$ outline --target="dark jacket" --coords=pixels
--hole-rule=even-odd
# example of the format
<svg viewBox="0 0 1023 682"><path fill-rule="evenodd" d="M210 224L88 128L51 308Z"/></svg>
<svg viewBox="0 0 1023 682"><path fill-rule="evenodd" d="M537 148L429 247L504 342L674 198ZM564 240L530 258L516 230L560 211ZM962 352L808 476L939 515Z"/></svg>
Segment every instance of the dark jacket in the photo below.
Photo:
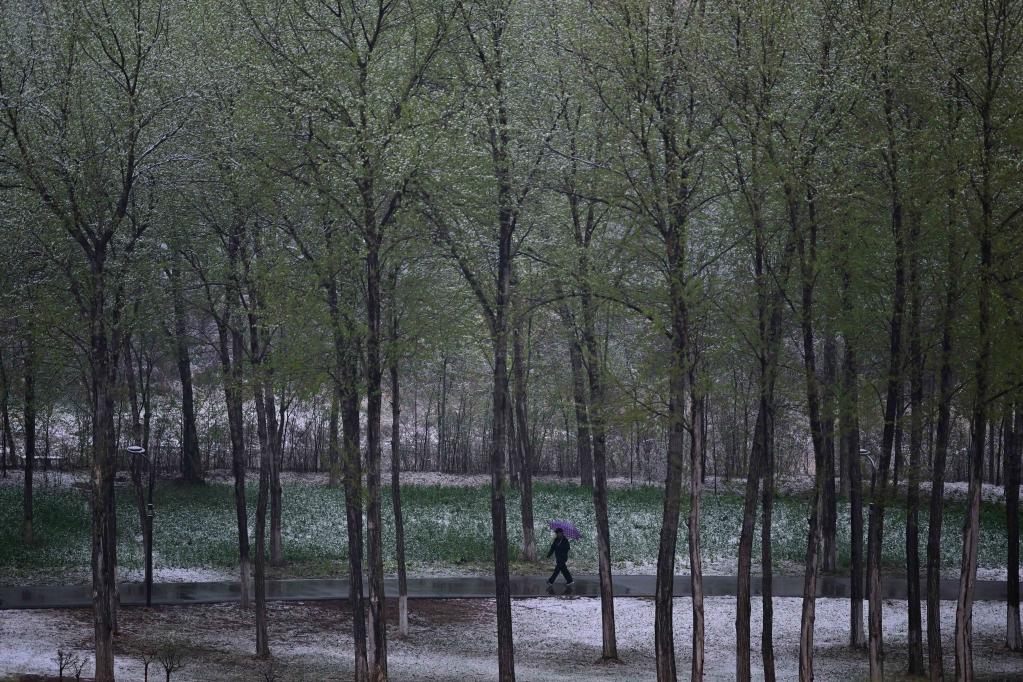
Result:
<svg viewBox="0 0 1023 682"><path fill-rule="evenodd" d="M567 538L562 537L560 538L555 538L547 554L547 558L554 554L554 555L558 563L565 563L567 560L570 548L570 544Z"/></svg>

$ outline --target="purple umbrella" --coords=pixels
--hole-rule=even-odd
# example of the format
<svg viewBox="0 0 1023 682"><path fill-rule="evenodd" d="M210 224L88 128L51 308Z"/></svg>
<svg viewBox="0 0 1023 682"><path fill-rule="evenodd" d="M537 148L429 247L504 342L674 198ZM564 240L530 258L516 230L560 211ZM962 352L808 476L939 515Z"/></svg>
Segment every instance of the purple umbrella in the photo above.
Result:
<svg viewBox="0 0 1023 682"><path fill-rule="evenodd" d="M570 521L560 520L553 520L548 522L548 526L552 531L561 529L568 538L573 540L577 540L581 538L581 533Z"/></svg>

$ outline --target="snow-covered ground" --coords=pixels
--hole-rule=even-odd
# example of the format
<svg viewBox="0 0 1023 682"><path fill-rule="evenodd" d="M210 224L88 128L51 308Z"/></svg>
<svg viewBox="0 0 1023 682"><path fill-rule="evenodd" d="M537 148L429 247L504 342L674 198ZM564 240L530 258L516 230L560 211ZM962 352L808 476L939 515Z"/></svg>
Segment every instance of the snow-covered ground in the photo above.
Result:
<svg viewBox="0 0 1023 682"><path fill-rule="evenodd" d="M601 640L599 599L522 599L513 602L517 678L536 681L653 680L653 601L619 598L615 603L620 664L598 664ZM261 679L266 664L253 659L252 615L231 604L122 611L117 665L120 679L142 679L139 652L172 641L188 647L188 667L171 677L175 682ZM412 601L410 637L399 640L391 630L388 643L390 679L400 681L496 680L494 603L490 600ZM336 603L271 604L271 646L278 668L277 680L343 680L353 676L349 613ZM90 613L79 611L0 611L0 675L20 673L56 674L54 656L58 647L88 653L91 640ZM867 678L866 654L847 647L848 601L823 599L816 602L815 669L819 680L858 680ZM999 603L978 602L973 610L974 654L977 676L1023 680L1023 655L1004 650L1005 606ZM706 599L706 670L708 680L734 680L734 598ZM800 599L776 599L774 637L779 680L795 679L798 672ZM905 602L887 602L883 611L888 670L895 673L905 670L906 622ZM688 598L675 599L675 640L680 677L686 678L690 662L691 604ZM942 623L946 670L952 669L952 633L955 603L943 602ZM759 668L760 601L753 600L754 670Z"/></svg>
<svg viewBox="0 0 1023 682"><path fill-rule="evenodd" d="M453 474L430 471L402 471L401 476L402 485L468 487L489 486L490 474ZM89 471L36 471L35 484L68 487L77 484L89 484ZM774 484L778 495L809 495L815 482L810 476L779 476ZM745 493L745 479L707 476L704 486L704 495L719 492ZM327 485L328 480L327 472L301 472L283 471L280 476L283 484ZM954 501L966 501L969 485L965 482L945 482L945 500ZM619 489L648 485L661 486L661 481L649 482L638 478L631 480L627 477L613 477L608 479L608 488ZM1004 486L985 483L982 487L982 499L986 502L1004 504ZM215 483L234 483L231 470L219 469L207 473L207 481ZM22 486L23 476L22 470L11 469L7 478L0 478L0 486ZM575 478L549 475L534 476L534 482L553 484L577 482ZM921 481L920 486L921 500L929 498L931 486L929 481ZM906 485L904 481L899 484L899 494L906 494ZM254 481L258 476L258 470L251 470L247 473ZM386 474L383 478L384 485L389 485L390 477ZM126 479L128 475L123 471L119 476Z"/></svg>

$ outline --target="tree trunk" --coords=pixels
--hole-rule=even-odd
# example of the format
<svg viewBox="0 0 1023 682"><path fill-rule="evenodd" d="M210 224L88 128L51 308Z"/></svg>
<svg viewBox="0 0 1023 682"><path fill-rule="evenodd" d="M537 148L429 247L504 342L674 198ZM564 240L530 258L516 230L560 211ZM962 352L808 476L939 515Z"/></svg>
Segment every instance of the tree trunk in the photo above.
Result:
<svg viewBox="0 0 1023 682"><path fill-rule="evenodd" d="M521 480L520 476L521 462L521 455L519 447L518 431L515 416L515 409L511 386L514 380L510 378L506 398L506 421L507 441L506 448L510 483L514 489L521 491ZM512 367L512 377L515 371Z"/></svg>
<svg viewBox="0 0 1023 682"><path fill-rule="evenodd" d="M521 489L521 516L523 532L523 554L526 561L535 562L537 558L533 511L532 476L532 462L533 458L532 447L528 426L527 385L525 353L523 352L522 327L524 321L519 311L515 310L512 330L514 415L517 423L517 449L519 453Z"/></svg>
<svg viewBox="0 0 1023 682"><path fill-rule="evenodd" d="M882 443L874 478L877 486L872 486L868 534L868 652L871 682L880 682L883 675L883 663L881 573L881 558L885 509L888 491L888 471L892 455L902 380L902 331L905 302L905 263L902 206L897 186L893 181L892 192L892 226L895 242L895 283L890 324L890 339L889 360Z"/></svg>
<svg viewBox="0 0 1023 682"><path fill-rule="evenodd" d="M954 637L957 679L968 681L973 680L972 639L972 613L974 585L976 574L979 537L979 522L985 439L988 417L988 387L991 350L991 290L994 285L992 269L992 247L990 205L985 202L980 239L980 264L978 302L978 353L975 369L976 390L971 421L971 436L967 517L964 524L964 538ZM990 182L986 172L983 181Z"/></svg>
<svg viewBox="0 0 1023 682"><path fill-rule="evenodd" d="M204 478L197 434L192 379L191 361L180 273L175 265L167 270L172 297L174 316L174 340L178 374L182 389L182 471L184 480L191 483L201 483Z"/></svg>
<svg viewBox="0 0 1023 682"><path fill-rule="evenodd" d="M664 505L657 563L655 602L655 651L658 682L673 682L677 679L676 671L673 631L673 585L680 506L685 428L683 415L685 395L685 376L684 359L677 357L681 350L676 346L673 350L670 384L669 413L671 417L667 458Z"/></svg>
<svg viewBox="0 0 1023 682"><path fill-rule="evenodd" d="M843 380L843 397L840 410L841 445L844 451L848 470L850 513L850 620L849 641L852 648L864 648L867 642L863 622L863 596L864 579L863 556L863 514L862 505L863 489L861 471L858 408L858 371L853 341L847 335L844 341L844 353L842 370ZM847 298L848 294L844 290L843 297Z"/></svg>
<svg viewBox="0 0 1023 682"><path fill-rule="evenodd" d="M690 379L692 428L690 450L690 507L688 523L688 540L691 571L691 582L693 622L691 680L702 680L704 672L704 601L702 577L702 565L700 553L700 499L703 476L703 464L702 459L704 434L701 416L703 398L698 396L695 390L695 382L691 372Z"/></svg>
<svg viewBox="0 0 1023 682"><path fill-rule="evenodd" d="M499 229L496 291L491 330L494 353L494 380L492 404L491 483L491 501L498 641L499 682L514 682L515 678L511 607L506 508L507 482L505 472L506 421L509 411L506 401L508 394L507 349L508 343L508 319L512 262L512 239L514 224L510 210L511 194L510 180L503 162L499 162L499 212L498 223ZM507 149L504 128L498 137L505 143L499 149ZM495 152L498 158L505 158Z"/></svg>
<svg viewBox="0 0 1023 682"><path fill-rule="evenodd" d="M437 451L438 469L443 472L450 470L450 464L447 449L447 398L449 386L448 379L448 367L449 359L447 355L442 352L441 386L438 403L437 424L437 434L438 442Z"/></svg>
<svg viewBox="0 0 1023 682"><path fill-rule="evenodd" d="M593 490L597 537L598 565L601 599L602 631L602 660L618 660L609 528L606 464L606 443L604 413L604 388L601 374L603 370L595 335L589 324L593 318L589 314L584 334L590 387L592 420L594 485Z"/></svg>
<svg viewBox="0 0 1023 682"><path fill-rule="evenodd" d="M491 457L491 511L493 528L495 584L497 609L499 679L503 682L514 682L514 651L513 647L508 558L505 493L507 486L505 474L505 421L508 411L505 403L507 394L507 332L502 318L494 335L494 376Z"/></svg>
<svg viewBox="0 0 1023 682"><path fill-rule="evenodd" d="M232 457L232 470L234 482L234 495L239 546L240 588L240 602L243 609L251 608L250 585L250 555L245 490L246 459L241 389L242 374L241 359L243 351L241 334L232 327L231 307L230 303L223 318L217 320L222 377L228 418Z"/></svg>
<svg viewBox="0 0 1023 682"><path fill-rule="evenodd" d="M367 530L369 573L369 609L372 628L373 654L370 664L370 679L374 682L384 682L388 677L387 666L386 618L383 578L381 491L380 487L382 446L381 440L382 392L381 324L381 270L379 260L379 235L373 229L367 233L366 279L367 291L366 306L368 322L368 333L366 339L367 436L366 469L367 505ZM376 208L369 204L370 213Z"/></svg>
<svg viewBox="0 0 1023 682"><path fill-rule="evenodd" d="M397 296L398 269L394 268L390 280L391 301L390 310L390 338L389 367L391 390L391 487L392 505L394 517L399 601L399 635L406 638L409 632L408 619L408 596L405 549L404 522L401 501L400 476L401 464L400 441L400 395L398 346L399 342L399 322Z"/></svg>
<svg viewBox="0 0 1023 682"><path fill-rule="evenodd" d="M257 416L257 432L260 450L259 482L255 524L255 551L254 574L256 645L256 656L260 658L268 658L270 654L269 646L266 601L266 524L269 493L269 473L272 454L267 422L267 407L264 400L264 390L259 372L254 371L252 387ZM258 350L255 327L250 326L253 362L258 364ZM255 365L254 370L259 370Z"/></svg>
<svg viewBox="0 0 1023 682"><path fill-rule="evenodd" d="M881 86L885 124L885 147L882 153L889 197L890 221L894 244L894 285L891 316L889 326L890 342L882 442L873 479L877 486L872 485L868 533L868 653L871 682L880 682L883 676L883 645L881 579L882 545L884 530L884 518L888 492L888 476L896 430L899 426L903 379L903 322L906 300L906 266L903 194L900 164L900 147L896 118L901 115L902 105L897 99L889 76L892 33L890 25L892 19L890 6L887 18L889 25L883 33L882 53L883 57ZM897 486L898 474L896 470L895 480Z"/></svg>
<svg viewBox="0 0 1023 682"><path fill-rule="evenodd" d="M360 428L359 397L356 388L358 370L356 356L347 360L341 391L342 399L342 423L343 459L348 545L350 595L353 611L353 634L356 662L356 679L360 681L369 679L365 600L363 584L363 551L362 472L360 446Z"/></svg>
<svg viewBox="0 0 1023 682"><path fill-rule="evenodd" d="M834 572L837 568L837 498L835 482L835 392L837 381L837 345L834 333L829 330L826 335L823 350L824 354L822 415L823 465L822 535L823 539L822 568L825 572Z"/></svg>
<svg viewBox="0 0 1023 682"><path fill-rule="evenodd" d="M269 351L269 343L259 323L260 299L251 282L247 277L250 263L246 261L245 266L249 306L246 312L249 336L249 359L251 370L250 386L257 416L257 435L259 446L259 478L255 525L255 562L254 569L255 597L256 657L267 659L270 655L268 636L266 597L266 531L267 511L270 493L270 470L274 456L270 420L273 419L273 404L267 400L268 395L272 398L272 393L268 387L269 373L266 369L266 357ZM245 304L245 300L240 295L238 303Z"/></svg>
<svg viewBox="0 0 1023 682"><path fill-rule="evenodd" d="M909 302L910 306L909 335L910 406L909 461L906 473L907 487L907 513L905 541L907 573L908 620L908 673L912 676L924 675L921 603L918 515L919 507L919 486L923 441L923 385L924 363L921 335L921 296L919 243L920 217L911 211L909 242Z"/></svg>
<svg viewBox="0 0 1023 682"><path fill-rule="evenodd" d="M336 390L332 387L331 394L331 403L329 419L328 452L328 484L331 488L340 486L340 448L339 437L340 403Z"/></svg>
<svg viewBox="0 0 1023 682"><path fill-rule="evenodd" d="M669 387L669 428L664 501L656 575L655 608L655 651L658 682L675 682L676 668L673 631L673 586L680 507L686 421L685 417L687 396L686 383L689 355L688 312L684 296L685 238L683 221L676 219L664 232L668 267L671 314L671 357L668 371ZM694 630L694 638L702 638L704 633Z"/></svg>
<svg viewBox="0 0 1023 682"><path fill-rule="evenodd" d="M764 423L766 416L766 396L762 385L754 437L754 442L747 471L742 521L739 538L737 576L737 595L735 625L736 633L736 680L743 682L751 681L751 578L753 535L757 502L759 492L763 454L766 441L766 429ZM767 379L762 375L761 380Z"/></svg>
<svg viewBox="0 0 1023 682"><path fill-rule="evenodd" d="M582 316L582 342L579 346L580 375L585 368L587 385L575 385L577 425L580 417L580 407L585 426L578 426L578 437L586 439L587 457L592 456L593 494L597 536L598 566L601 596L602 636L602 660L618 660L609 527L607 487L606 400L604 377L604 361L597 341L596 328L596 308L590 283L588 248L589 238L595 228L592 205L581 223L577 204L573 203L573 221L576 226L576 242L581 248L578 261ZM581 460L580 474L585 486L588 472L582 470L582 464L590 464ZM573 345L578 343L574 328L572 333ZM589 401L585 400L589 388Z"/></svg>
<svg viewBox="0 0 1023 682"><path fill-rule="evenodd" d="M92 375L93 447L92 480L92 553L93 615L95 650L95 679L99 682L114 682L114 652L116 572L116 509L114 504L115 434L114 414L116 375L116 343L112 349L108 330L105 324L103 306L97 304L98 310L93 309L90 355ZM103 276L93 274L96 285L96 300L103 301Z"/></svg>
<svg viewBox="0 0 1023 682"><path fill-rule="evenodd" d="M395 528L397 570L398 576L399 610L399 633L403 638L409 635L408 619L408 595L405 550L404 524L401 501L400 478L401 461L400 456L400 404L398 363L395 357L390 364L392 417L391 438L391 489ZM396 344L398 336L398 320L396 312L392 312L392 344Z"/></svg>
<svg viewBox="0 0 1023 682"><path fill-rule="evenodd" d="M10 421L9 405L10 395L10 385L5 363L0 352L0 444L3 448L4 454L4 477L7 477L8 456L12 464L16 462L16 453Z"/></svg>
<svg viewBox="0 0 1023 682"><path fill-rule="evenodd" d="M762 633L761 648L765 682L772 682L776 679L773 643L773 583L772 530L772 519L774 488L774 442L773 435L774 427L773 400L767 402L765 423L767 432L764 442L763 461L762 532L761 536L762 550Z"/></svg>
<svg viewBox="0 0 1023 682"><path fill-rule="evenodd" d="M994 210L999 193L992 186L996 150L995 127L992 102L999 87L993 78L993 62L1005 58L1006 26L1012 23L1005 14L1009 10L1003 5L992 7L984 5L984 27L994 26L994 35L989 34L983 44L987 70L987 76L978 109L981 131L980 167L973 182L980 207L980 224L974 228L979 244L977 343L978 348L974 375L975 391L971 422L971 439L969 471L968 513L964 528L964 539L954 637L957 679L971 682L973 678L972 643L972 610L978 551L981 484L986 427L988 420L988 394L992 341L991 319L992 293L995 283L993 258L994 238Z"/></svg>
<svg viewBox="0 0 1023 682"><path fill-rule="evenodd" d="M264 370L265 376L263 387L269 450L268 493L269 497L270 523L269 561L271 566L284 566L282 530L282 494L280 475L284 452L285 404L282 396L279 418L276 411L272 380L273 369L268 367ZM261 332L263 349L268 349L270 345L269 335L264 328Z"/></svg>
<svg viewBox="0 0 1023 682"><path fill-rule="evenodd" d="M1023 405L1016 403L1014 410L1015 417L1012 428L1008 435L1005 448L1005 490L1008 544L1007 549L1007 570L1008 580L1006 636L1006 647L1012 651L1020 651L1023 647L1023 633L1021 633L1020 608L1019 551L1019 494L1021 447L1023 443Z"/></svg>
<svg viewBox="0 0 1023 682"><path fill-rule="evenodd" d="M33 513L33 474L35 461L36 429L36 409L34 373L35 367L35 351L33 347L34 342L31 338L27 341L24 356L23 383L24 397L24 475L23 518L22 539L27 546L34 543Z"/></svg>
<svg viewBox="0 0 1023 682"><path fill-rule="evenodd" d="M808 411L815 466L815 485L810 515L805 565L800 633L799 666L799 680L813 680L813 650L816 592L822 536L826 455L817 372L813 323L813 291L817 265L817 229L814 201L811 196L808 201L809 215L809 240L800 232L798 242L801 267L801 301L800 314ZM792 191L786 186L790 224L796 224L799 207Z"/></svg>
<svg viewBox="0 0 1023 682"><path fill-rule="evenodd" d="M586 393L585 379L583 371L582 350L573 325L566 324L566 332L569 336L569 352L572 377L573 399L575 415L577 456L580 484L585 487L593 487L593 465Z"/></svg>
<svg viewBox="0 0 1023 682"><path fill-rule="evenodd" d="M352 608L352 628L355 658L355 682L366 682L369 678L366 624L366 612L364 598L362 560L363 549L362 510L362 480L360 442L358 347L348 315L341 310L336 279L331 277L325 285L332 325L335 369L334 391L340 406L342 434L341 466L345 495L346 526L348 541L349 597Z"/></svg>
<svg viewBox="0 0 1023 682"><path fill-rule="evenodd" d="M947 191L948 201L947 227L949 231L947 254L947 276L942 324L942 336L940 352L938 411L932 470L927 551L927 636L930 679L934 682L940 682L943 678L943 660L940 623L940 576L945 472L951 429L951 411L954 386L952 363L953 357L953 328L955 320L955 306L959 296L960 257L956 235L957 226L953 208L956 200L957 191L952 184Z"/></svg>
<svg viewBox="0 0 1023 682"><path fill-rule="evenodd" d="M762 647L765 679L773 680L775 674L772 637L773 609L770 580L771 548L771 519L773 499L773 429L774 390L781 339L780 333L784 287L789 275L795 251L796 223L790 223L775 289L768 289L765 226L754 204L753 217L755 245L754 260L757 294L758 337L760 344L758 363L758 408L753 437L753 445L748 460L742 524L739 537L736 616L736 680L751 680L751 635L750 628L751 606L751 577L753 534L761 477L765 477L762 501L762 556L764 573L762 580L764 624Z"/></svg>

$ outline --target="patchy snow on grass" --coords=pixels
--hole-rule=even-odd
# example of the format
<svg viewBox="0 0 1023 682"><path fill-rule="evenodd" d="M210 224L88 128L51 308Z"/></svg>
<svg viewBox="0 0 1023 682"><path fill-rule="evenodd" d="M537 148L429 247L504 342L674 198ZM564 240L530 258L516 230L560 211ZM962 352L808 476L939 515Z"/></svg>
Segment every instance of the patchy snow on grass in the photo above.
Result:
<svg viewBox="0 0 1023 682"><path fill-rule="evenodd" d="M78 485L88 485L90 480L88 470L69 471L63 470L48 470L36 468L33 473L33 487L53 487L68 488ZM24 486L24 472L20 469L9 469L6 478L0 477L0 487L15 487L20 488Z"/></svg>
<svg viewBox="0 0 1023 682"><path fill-rule="evenodd" d="M490 486L490 474L457 474L432 471L401 471L402 486L482 487ZM36 485L62 487L89 484L89 471L38 470L34 473ZM777 495L805 496L812 493L814 482L813 476L798 475L779 476L774 481ZM725 492L744 495L746 479L707 475L703 487L705 494ZM328 485L328 472L304 472L282 471L280 475L282 484ZM663 482L627 477L610 477L607 486L612 489L626 489L653 485L658 488ZM965 501L968 493L968 482L957 481L944 483L945 499L949 501ZM989 503L1005 504L1004 486L984 483L982 487L982 500ZM206 481L212 483L233 483L233 472L227 468L207 471ZM572 484L578 482L576 478L550 475L538 475L533 478L534 483L559 484ZM20 487L23 483L23 472L18 469L10 469L7 478L0 478L0 486ZM930 481L920 481L920 492L922 499L928 499L931 489ZM907 483L903 480L898 487L898 494L906 494ZM258 477L258 469L249 469L247 477ZM382 485L389 486L390 477L384 477Z"/></svg>
<svg viewBox="0 0 1023 682"><path fill-rule="evenodd" d="M535 681L655 680L653 641L654 603L648 599L616 599L615 606L620 663L598 663L601 651L600 601L584 598L514 600L513 611L517 679ZM177 682L260 679L266 664L253 658L252 614L230 604L152 609L124 609L117 664L120 679L141 679L139 652L173 641L187 650L187 667L172 678ZM492 600L414 600L410 606L410 637L401 640L389 630L388 665L392 679L407 681L493 680L497 678L494 604ZM350 616L344 603L278 604L270 604L270 639L279 679L350 679L352 675ZM0 611L0 675L24 673L55 674L54 656L58 647L87 653L90 647L91 623L88 611ZM863 680L868 676L866 653L847 647L849 600L820 599L816 603L815 669L818 680ZM1023 679L1023 655L1004 650L1005 607L1002 603L977 602L973 614L975 664L978 677ZM706 678L712 680L734 680L734 598L706 598ZM797 677L801 599L775 599L774 642L779 680ZM906 669L906 602L884 602L886 669L894 674ZM684 679L691 661L691 600L681 597L674 602L673 616L678 670ZM952 634L955 602L942 602L942 626L946 671L953 668ZM761 602L753 599L753 671L760 669Z"/></svg>
<svg viewBox="0 0 1023 682"><path fill-rule="evenodd" d="M153 583L188 583L211 582L231 582L239 579L236 571L204 567L185 568L181 567L153 567ZM145 579L144 569L118 567L118 576L120 581L125 582L142 583Z"/></svg>

